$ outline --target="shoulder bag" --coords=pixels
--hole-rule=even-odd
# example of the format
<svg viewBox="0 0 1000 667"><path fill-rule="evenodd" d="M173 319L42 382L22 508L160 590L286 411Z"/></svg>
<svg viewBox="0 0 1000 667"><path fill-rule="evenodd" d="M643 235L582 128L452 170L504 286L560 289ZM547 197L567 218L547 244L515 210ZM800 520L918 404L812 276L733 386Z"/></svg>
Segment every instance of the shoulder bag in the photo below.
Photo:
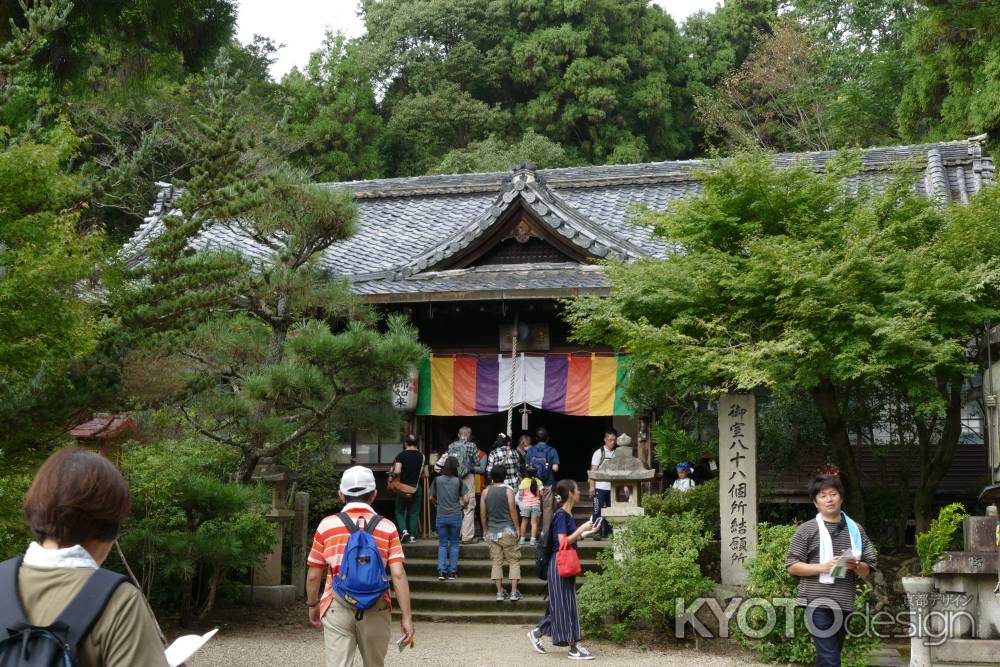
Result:
<svg viewBox="0 0 1000 667"><path fill-rule="evenodd" d="M401 481L401 474L402 470L400 470L400 475L395 475L391 476L386 486L390 492L407 502L412 501L417 491L417 487L412 485L403 484ZM424 456L421 452L420 474L418 474L418 485L420 482L420 476L423 472L424 460Z"/></svg>

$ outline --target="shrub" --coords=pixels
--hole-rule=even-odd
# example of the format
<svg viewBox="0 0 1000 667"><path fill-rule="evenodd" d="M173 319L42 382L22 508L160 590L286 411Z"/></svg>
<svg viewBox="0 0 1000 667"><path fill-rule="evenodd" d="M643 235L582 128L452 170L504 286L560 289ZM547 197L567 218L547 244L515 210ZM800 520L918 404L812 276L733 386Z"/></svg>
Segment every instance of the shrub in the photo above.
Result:
<svg viewBox="0 0 1000 667"><path fill-rule="evenodd" d="M919 533L916 537L916 549L921 565L921 575L930 576L933 572L933 566L941 559L942 553L956 542L956 534L968 514L961 503L952 503L942 508L937 517L931 523L927 532Z"/></svg>
<svg viewBox="0 0 1000 667"><path fill-rule="evenodd" d="M615 534L615 545L628 555L622 560L615 560L609 549L600 555L603 567L600 571L587 573L586 580L579 593L581 623L590 632L605 635L609 627L614 638L619 640L642 625L651 625L657 630L665 628L675 617L675 598L683 598L686 605L711 591L715 584L702 574L699 564L699 551L708 545L710 538L698 513L691 511L683 514L638 517L629 521L625 529Z"/></svg>
<svg viewBox="0 0 1000 667"><path fill-rule="evenodd" d="M232 578L247 573L273 545L274 531L265 516L270 501L266 489L228 481L236 470L237 459L232 451L220 445L194 439L128 445L124 448L123 469L133 495L133 513L123 529L121 544L132 564L140 566L135 574L155 606L179 605L182 626L205 618L214 606L218 594Z"/></svg>
<svg viewBox="0 0 1000 667"><path fill-rule="evenodd" d="M789 544L796 529L795 525L771 525L762 522L759 526L759 539L757 555L748 562L748 573L747 596L753 598L796 598L798 585L795 578L786 571L785 560ZM755 639L742 635L735 623L731 626L737 639L746 647L755 649L764 661L776 663L796 663L809 664L815 662L815 650L805 620L804 610L796 607L794 611L793 632L790 637L785 637L786 607L779 606L775 609L776 622L772 631L766 637ZM863 667L868 664L866 657L881 644L877 639L847 636L843 650L843 664L847 667ZM759 607L752 607L747 615L748 624L755 629L765 627L766 611ZM854 609L861 611L864 607L868 589L856 597Z"/></svg>
<svg viewBox="0 0 1000 667"><path fill-rule="evenodd" d="M717 478L698 485L686 492L675 492L669 489L661 494L647 496L643 499L642 504L648 516L676 515L683 514L687 512L695 512L705 524L705 528L711 533L713 539L719 539L720 524L719 483Z"/></svg>

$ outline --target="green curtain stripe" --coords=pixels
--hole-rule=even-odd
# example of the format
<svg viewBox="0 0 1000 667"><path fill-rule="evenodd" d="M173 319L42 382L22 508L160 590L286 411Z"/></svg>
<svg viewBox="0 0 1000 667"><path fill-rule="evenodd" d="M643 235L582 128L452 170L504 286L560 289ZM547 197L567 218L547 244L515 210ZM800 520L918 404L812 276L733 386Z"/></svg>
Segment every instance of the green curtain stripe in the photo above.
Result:
<svg viewBox="0 0 1000 667"><path fill-rule="evenodd" d="M425 357L420 363L418 370L418 400L415 414L419 416L427 416L431 414L431 362L429 357Z"/></svg>
<svg viewBox="0 0 1000 667"><path fill-rule="evenodd" d="M617 368L616 386L613 411L615 416L634 416L634 411L630 405L625 401L624 396L628 370L627 365L630 358L626 355L616 355L618 363Z"/></svg>

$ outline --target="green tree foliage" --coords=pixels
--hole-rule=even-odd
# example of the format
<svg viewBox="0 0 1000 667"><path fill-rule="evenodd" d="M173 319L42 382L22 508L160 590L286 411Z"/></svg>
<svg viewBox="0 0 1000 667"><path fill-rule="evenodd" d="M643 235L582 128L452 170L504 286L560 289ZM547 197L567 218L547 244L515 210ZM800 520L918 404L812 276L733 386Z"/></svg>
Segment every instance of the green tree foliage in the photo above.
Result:
<svg viewBox="0 0 1000 667"><path fill-rule="evenodd" d="M381 169L377 143L383 129L383 122L377 111L373 85L369 71L361 61L358 44L345 40L344 35L328 33L320 50L313 52L304 73L295 69L283 79L282 86L287 102L286 114L290 138L297 144L290 156L292 162L313 173L316 179L322 181L353 180L376 177Z"/></svg>
<svg viewBox="0 0 1000 667"><path fill-rule="evenodd" d="M683 23L682 30L685 48L689 55L689 87L693 95L703 94L718 84L728 75L742 64L758 41L770 34L772 25L778 17L779 0L726 0L711 12L702 10L691 15Z"/></svg>
<svg viewBox="0 0 1000 667"><path fill-rule="evenodd" d="M933 567L942 557L945 550L956 545L956 536L964 521L969 515L961 503L951 503L941 509L938 515L930 524L926 532L919 532L916 536L916 547L921 566L921 575L930 577L933 573Z"/></svg>
<svg viewBox="0 0 1000 667"><path fill-rule="evenodd" d="M701 196L677 204L667 213L646 215L656 233L684 249L668 259L610 266L613 293L608 299L583 299L572 303L568 316L578 338L631 351L637 363L653 365L677 385L749 390L758 387L808 391L820 415L837 465L845 474L848 511L864 515L857 465L843 405L856 387L891 386L912 408L915 429L922 433L920 447L922 485L932 490L951 462L960 430L962 380L976 368L967 356L967 344L985 319L996 319L996 192L989 188L970 206L943 207L916 191L906 177L886 182L882 191L847 192L842 178L854 172L850 160L830 161L822 175L806 164L776 170L766 154L741 154L705 174Z"/></svg>
<svg viewBox="0 0 1000 667"><path fill-rule="evenodd" d="M551 168L572 166L578 163L564 147L529 129L517 142L509 143L492 134L485 140L474 142L465 148L453 149L447 153L438 165L431 169L430 173L446 174L507 171L523 162L531 164L539 168Z"/></svg>
<svg viewBox="0 0 1000 667"><path fill-rule="evenodd" d="M93 350L104 327L95 307L85 299L83 281L93 276L102 258L102 236L97 233L77 233L77 207L82 191L79 180L65 172L66 164L76 155L78 140L64 124L51 131L46 142L13 142L0 150L0 426L4 431L5 448L10 451L40 437L54 415L38 414L36 408L45 407L52 396L71 386L70 367Z"/></svg>
<svg viewBox="0 0 1000 667"><path fill-rule="evenodd" d="M367 27L366 51L385 94L382 111L387 118L387 163L399 173L419 173L436 164L447 151L486 138L489 134L531 129L557 143L576 148L589 162L623 162L685 154L692 146L685 130L684 57L678 32L669 15L646 0L591 0L587 2L536 2L529 0L419 0L367 0L361 4ZM425 162L398 153L410 149L430 158ZM418 151L424 138L432 140L425 151Z"/></svg>
<svg viewBox="0 0 1000 667"><path fill-rule="evenodd" d="M231 480L237 462L233 450L207 440L193 438L188 440L164 441L128 445L124 450L123 467L133 498L131 517L125 524L121 540L122 546L146 594L156 606L179 609L182 627L204 619L214 606L220 592L233 577L246 574L271 547L275 539L274 527L267 519L268 495L265 488L244 486Z"/></svg>
<svg viewBox="0 0 1000 667"><path fill-rule="evenodd" d="M669 489L662 494L648 495L642 499L642 505L648 516L671 515L682 515L686 513L695 513L703 522L712 539L719 539L720 529L719 480L713 479L696 485L693 489L685 492L676 492Z"/></svg>
<svg viewBox="0 0 1000 667"><path fill-rule="evenodd" d="M994 141L1000 132L1000 16L995 3L972 0L921 0L922 7L907 38L908 51L911 57L913 70L907 81L897 112L898 121L903 137L908 140L937 140L987 132Z"/></svg>
<svg viewBox="0 0 1000 667"><path fill-rule="evenodd" d="M349 195L303 182L294 172L271 166L229 112L232 97L245 95L222 62L209 87L209 98L182 141L192 166L173 215L165 216L162 232L147 245L148 263L128 273L118 306L127 324L189 361L179 408L196 433L240 451L239 478L248 481L260 457L275 457L310 434L382 424L391 412L390 388L425 353L405 319L391 316L380 331L368 311L356 302L344 285L318 267L319 255L334 242L353 234L355 210ZM228 229L257 247L257 252L241 254L196 246L201 232L212 227Z"/></svg>
<svg viewBox="0 0 1000 667"><path fill-rule="evenodd" d="M45 46L50 34L61 28L65 23L73 4L67 0L32 0L30 5L24 0L18 0L16 8L19 12L20 22L14 20L13 5L4 12L8 20L0 31L0 39L4 40L0 48L0 71L8 72L22 65L24 61L32 57Z"/></svg>
<svg viewBox="0 0 1000 667"><path fill-rule="evenodd" d="M787 571L785 560L791 539L796 529L795 525L771 525L763 523L758 526L759 535L757 555L748 562L747 596L753 598L794 600L797 594L797 581ZM763 637L752 637L742 634L735 623L730 623L737 637L746 647L755 649L766 662L790 664L808 664L815 661L815 649L806 622L803 608L781 605L775 609L776 615L772 631ZM866 636L852 625L843 647L843 664L853 667L864 667L869 664L867 659L880 645L880 640ZM768 622L767 613L762 607L753 607L747 614L747 620L751 628L764 628ZM866 594L863 592L855 598L855 611L864 611ZM790 611L795 616L791 621L792 633L785 632L789 622L787 615Z"/></svg>
<svg viewBox="0 0 1000 667"><path fill-rule="evenodd" d="M230 41L236 22L236 0L88 0L73 3L63 24L51 33L46 45L36 52L39 64L50 67L60 81L72 82L84 80L101 87L103 79L118 80L144 76L151 71L175 68L197 70L211 63L218 49ZM22 0L3 0L0 4L0 39L11 39L10 19L21 26L25 16ZM46 2L42 4L68 4Z"/></svg>
<svg viewBox="0 0 1000 667"><path fill-rule="evenodd" d="M619 561L608 549L601 553L602 569L587 573L585 582L578 592L581 624L587 632L604 634L609 618L616 627L616 637L641 628L657 633L664 631L675 616L677 598L684 599L685 606L696 598L710 594L715 584L701 573L698 554L710 544L710 534L705 529L702 517L696 511L681 514L640 517L628 521L627 530L615 534L616 546L624 551L627 556Z"/></svg>

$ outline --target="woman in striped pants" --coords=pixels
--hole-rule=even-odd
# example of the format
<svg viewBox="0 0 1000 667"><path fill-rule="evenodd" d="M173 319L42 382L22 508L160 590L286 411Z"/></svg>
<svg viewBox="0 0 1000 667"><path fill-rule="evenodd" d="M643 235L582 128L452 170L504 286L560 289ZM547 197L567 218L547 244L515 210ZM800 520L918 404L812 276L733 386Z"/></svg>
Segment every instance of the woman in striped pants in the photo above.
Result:
<svg viewBox="0 0 1000 667"><path fill-rule="evenodd" d="M528 632L528 636L534 649L541 654L546 652L542 644L542 637L550 636L554 646L569 646L568 658L575 660L591 660L595 657L579 643L581 636L575 577L559 577L556 554L554 552L549 564L547 581L548 589L548 601L545 614L537 626ZM585 532L592 528L589 520L578 527L572 515L573 507L580 497L577 483L571 479L562 479L556 486L557 501L563 505L555 512L549 529L554 545L569 544L572 550Z"/></svg>

